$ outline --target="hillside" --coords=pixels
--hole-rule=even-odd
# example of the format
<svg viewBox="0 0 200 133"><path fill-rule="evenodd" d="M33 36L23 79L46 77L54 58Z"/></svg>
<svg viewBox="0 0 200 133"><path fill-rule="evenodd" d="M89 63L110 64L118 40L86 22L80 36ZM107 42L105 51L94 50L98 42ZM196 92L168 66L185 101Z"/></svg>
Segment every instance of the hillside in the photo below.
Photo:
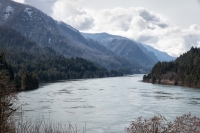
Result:
<svg viewBox="0 0 200 133"><path fill-rule="evenodd" d="M184 86L200 88L200 49L198 48L193 48L193 47L186 53L185 53L179 57L174 61L168 62L159 62L153 67L152 71L148 75L144 75L143 80L144 82L148 82L162 84L168 84Z"/></svg>
<svg viewBox="0 0 200 133"><path fill-rule="evenodd" d="M147 49L149 51L153 52L160 62L161 61L171 61L176 59L176 57L173 57L169 55L165 52L160 51L148 45L142 44L141 45Z"/></svg>
<svg viewBox="0 0 200 133"><path fill-rule="evenodd" d="M122 57L118 56L109 50L98 50L99 44L93 43L93 44L89 41L82 36L79 31L68 25L62 22L59 22L50 17L39 10L31 6L14 2L10 0L1 0L0 2L1 6L0 11L0 26L7 26L12 28L19 32L31 40L35 42L41 47L45 47L47 46L53 49L57 52L67 57L80 57L101 65L109 70L122 68L128 66L132 71L132 73L142 67L138 63L134 61L130 61ZM102 44L102 48L106 49Z"/></svg>
<svg viewBox="0 0 200 133"><path fill-rule="evenodd" d="M19 78L26 73L30 73L35 76L33 77L38 77L40 82L43 82L59 80L73 79L82 78L93 78L102 77L117 76L122 75L122 72L114 71L115 70L109 71L108 71L104 68L98 65L84 59L80 58L66 58L63 56L59 54L54 50L52 48L45 46L47 47L42 48L39 46L34 42L25 37L18 32L12 29L5 27L0 27L0 53L4 53L5 54L5 58L12 66L12 70L15 76L15 78L18 74Z"/></svg>
<svg viewBox="0 0 200 133"><path fill-rule="evenodd" d="M112 51L116 54L122 56L127 59L130 60L138 62L141 66L144 66L151 69L155 63L156 63L159 61L170 61L176 59L172 57L168 55L168 54L155 49L147 45L129 39L121 36L112 35L107 33L83 33L81 34L87 38L91 38L101 43L107 48Z"/></svg>
<svg viewBox="0 0 200 133"><path fill-rule="evenodd" d="M94 34L86 33L81 33L87 38L91 38L101 43L108 49L112 51L116 54L125 58L131 61L135 61L139 63L142 66L151 69L153 66L158 60L156 59L152 59L150 56L143 52L143 50L138 46L137 42L131 40L124 37L112 35L105 33L98 33Z"/></svg>

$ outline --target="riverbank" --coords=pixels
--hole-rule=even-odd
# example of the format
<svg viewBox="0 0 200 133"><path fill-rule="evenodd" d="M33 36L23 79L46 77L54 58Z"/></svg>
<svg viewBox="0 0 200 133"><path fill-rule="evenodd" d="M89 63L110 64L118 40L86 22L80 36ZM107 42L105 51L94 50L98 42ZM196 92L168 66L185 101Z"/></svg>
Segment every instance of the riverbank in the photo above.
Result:
<svg viewBox="0 0 200 133"><path fill-rule="evenodd" d="M176 82L175 81L167 80L162 79L164 80L155 80L153 83L151 79L147 80L147 79L144 80L142 80L142 82L149 83L157 84L170 85L178 85L174 83Z"/></svg>
<svg viewBox="0 0 200 133"><path fill-rule="evenodd" d="M152 79L146 79L144 80L143 78L142 82L147 83L158 84L165 85L169 85L178 86L185 87L196 88L200 89L200 87L198 86L191 86L193 85L188 86L184 84L180 81L171 80L167 79L155 80L153 83Z"/></svg>

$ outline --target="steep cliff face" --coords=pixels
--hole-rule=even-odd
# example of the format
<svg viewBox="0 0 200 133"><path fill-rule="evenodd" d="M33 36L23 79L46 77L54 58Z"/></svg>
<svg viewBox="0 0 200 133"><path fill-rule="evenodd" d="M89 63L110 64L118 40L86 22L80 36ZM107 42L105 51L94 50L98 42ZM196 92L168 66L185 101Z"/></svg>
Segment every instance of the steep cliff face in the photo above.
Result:
<svg viewBox="0 0 200 133"><path fill-rule="evenodd" d="M139 64L134 61L128 61L127 59L120 57L120 58L110 50L106 50L102 51L97 48L101 44L93 43L91 45L91 41L89 41L82 36L79 31L68 25L62 22L55 21L54 19L45 14L39 10L31 6L14 2L10 0L0 0L0 26L7 26L12 28L18 31L25 36L34 41L40 46L43 47L48 46L54 49L58 52L66 57L81 57L89 60L96 63L100 64L108 69L117 69L126 66L130 66L131 69L138 69ZM108 49L104 46L100 46L103 48Z"/></svg>

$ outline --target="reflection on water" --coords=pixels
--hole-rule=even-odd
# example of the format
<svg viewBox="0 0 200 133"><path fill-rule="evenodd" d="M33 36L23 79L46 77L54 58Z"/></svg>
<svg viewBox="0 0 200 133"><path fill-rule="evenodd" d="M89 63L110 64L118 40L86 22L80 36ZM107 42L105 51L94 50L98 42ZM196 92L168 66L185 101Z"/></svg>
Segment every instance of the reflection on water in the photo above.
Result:
<svg viewBox="0 0 200 133"><path fill-rule="evenodd" d="M96 79L76 80L64 81L57 83L47 84L42 86L37 90L19 93L19 99L21 103L26 103L23 107L24 112L27 117L32 118L41 115L46 118L50 118L55 121L75 125L81 130L86 122L87 128L87 133L124 133L124 128L128 126L130 122L140 116L147 118L151 117L155 114L164 114L168 119L172 119L183 114L190 112L194 115L200 116L200 90L198 89L187 88L175 86L168 86L145 83L140 82L143 75L134 75L132 76L126 77L106 78Z"/></svg>

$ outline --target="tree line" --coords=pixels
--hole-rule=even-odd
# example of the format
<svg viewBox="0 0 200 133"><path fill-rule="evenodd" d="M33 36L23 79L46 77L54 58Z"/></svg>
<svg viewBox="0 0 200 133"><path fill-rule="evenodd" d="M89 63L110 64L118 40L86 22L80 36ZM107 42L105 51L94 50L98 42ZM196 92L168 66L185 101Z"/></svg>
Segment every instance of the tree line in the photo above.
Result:
<svg viewBox="0 0 200 133"><path fill-rule="evenodd" d="M187 52L181 55L175 61L167 62L159 62L153 67L151 72L147 75L144 75L143 80L143 81L155 83L163 84L167 83L177 85L200 88L200 49L198 48L191 47L191 49Z"/></svg>

